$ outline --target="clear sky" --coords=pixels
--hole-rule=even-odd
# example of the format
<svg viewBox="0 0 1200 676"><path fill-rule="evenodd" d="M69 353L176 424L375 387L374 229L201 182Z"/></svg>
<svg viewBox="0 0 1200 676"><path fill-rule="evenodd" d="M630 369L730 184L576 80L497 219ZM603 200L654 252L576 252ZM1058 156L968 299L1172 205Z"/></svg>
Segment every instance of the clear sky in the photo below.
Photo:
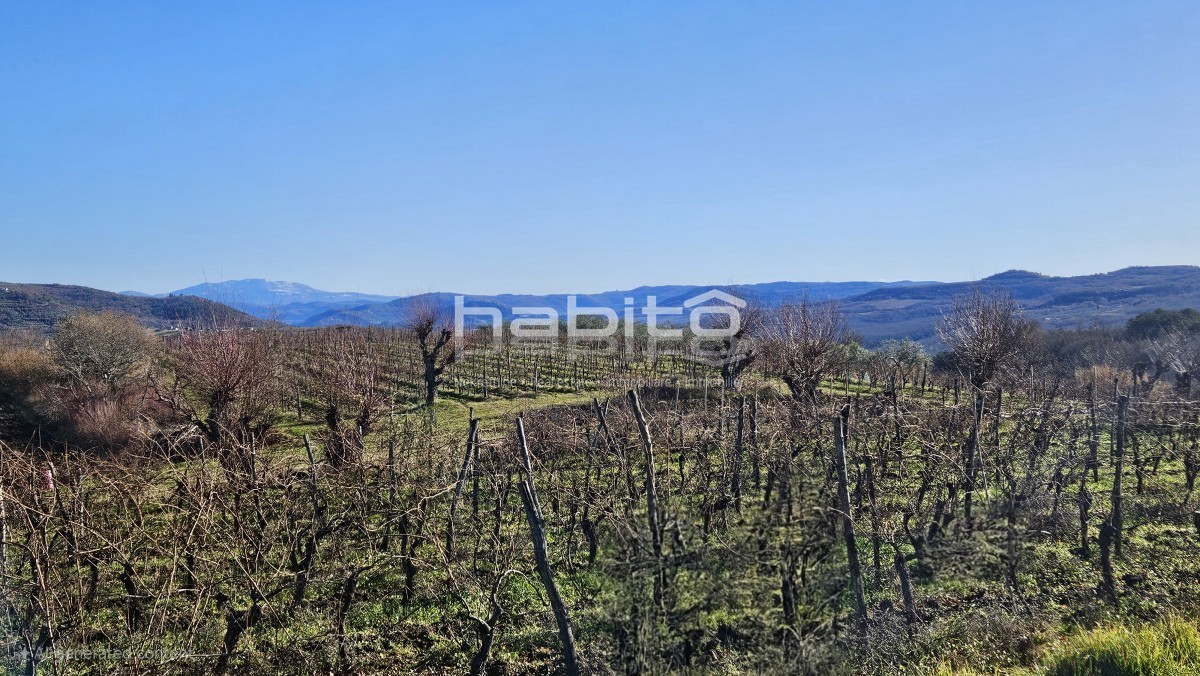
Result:
<svg viewBox="0 0 1200 676"><path fill-rule="evenodd" d="M0 279L161 292L207 281L257 277L298 281L329 290L399 293L436 289L471 293L596 291L647 284L900 279L965 280L1017 267L1052 274L1089 274L1136 264L1200 264L1200 4L1193 2L605 2L8 2L0 10Z"/></svg>

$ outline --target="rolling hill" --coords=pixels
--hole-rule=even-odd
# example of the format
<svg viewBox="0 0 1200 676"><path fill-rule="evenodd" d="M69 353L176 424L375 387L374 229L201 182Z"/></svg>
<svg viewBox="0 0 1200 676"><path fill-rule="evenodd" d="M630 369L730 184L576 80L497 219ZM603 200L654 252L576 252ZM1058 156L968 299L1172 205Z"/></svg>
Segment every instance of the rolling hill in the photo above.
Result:
<svg viewBox="0 0 1200 676"><path fill-rule="evenodd" d="M215 322L245 324L257 321L253 317L222 304L194 296L176 296L160 298L123 295L86 287L54 284L20 284L0 282L0 329L28 329L48 332L59 319L77 311L117 311L135 316L148 328L161 329L194 324L209 325Z"/></svg>
<svg viewBox="0 0 1200 676"><path fill-rule="evenodd" d="M1070 277L1054 277L1026 271L1011 270L976 281L896 288L876 289L841 302L851 327L869 341L906 336L930 343L934 338L934 326L954 296L975 289L1008 291L1024 308L1027 314L1046 328L1079 328L1120 325L1139 313L1161 307L1165 309L1200 308L1200 266L1155 266L1151 267L1131 267L1108 273Z"/></svg>

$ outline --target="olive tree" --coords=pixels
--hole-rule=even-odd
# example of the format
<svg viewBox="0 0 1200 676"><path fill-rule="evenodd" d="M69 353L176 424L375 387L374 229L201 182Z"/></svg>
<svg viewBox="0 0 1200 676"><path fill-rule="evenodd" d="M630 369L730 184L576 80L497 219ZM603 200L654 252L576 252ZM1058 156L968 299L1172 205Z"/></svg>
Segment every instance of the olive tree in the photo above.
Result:
<svg viewBox="0 0 1200 676"><path fill-rule="evenodd" d="M916 381L919 377L921 369L929 363L930 359L923 346L919 343L909 338L898 340L886 340L882 342L875 352L882 364L887 370L887 374L901 385Z"/></svg>
<svg viewBox="0 0 1200 676"><path fill-rule="evenodd" d="M736 321L736 330L715 340L715 344L705 358L710 359L715 358L719 365L724 386L731 391L739 391L741 375L761 357L759 343L762 336L763 322L765 314L763 307L756 303L750 303L738 313ZM712 329L730 329L729 319L718 319L718 325L706 327Z"/></svg>

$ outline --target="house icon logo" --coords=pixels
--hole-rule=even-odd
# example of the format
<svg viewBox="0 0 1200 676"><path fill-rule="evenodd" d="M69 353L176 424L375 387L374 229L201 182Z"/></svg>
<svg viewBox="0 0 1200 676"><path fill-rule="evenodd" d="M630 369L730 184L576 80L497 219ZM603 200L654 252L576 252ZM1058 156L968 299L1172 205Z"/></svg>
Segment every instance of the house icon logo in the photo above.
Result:
<svg viewBox="0 0 1200 676"><path fill-rule="evenodd" d="M713 289L683 301L683 307L689 311L689 324L693 335L701 339L714 339L731 338L737 334L741 327L741 311L748 304L745 300L718 289ZM723 322L713 318L720 315L726 318Z"/></svg>

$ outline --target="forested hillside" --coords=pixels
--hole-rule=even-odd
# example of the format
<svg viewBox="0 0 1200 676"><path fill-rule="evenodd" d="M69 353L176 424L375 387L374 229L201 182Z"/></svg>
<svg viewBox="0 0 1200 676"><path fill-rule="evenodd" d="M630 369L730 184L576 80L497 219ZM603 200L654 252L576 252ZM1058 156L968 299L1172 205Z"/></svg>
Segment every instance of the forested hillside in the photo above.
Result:
<svg viewBox="0 0 1200 676"><path fill-rule="evenodd" d="M0 329L24 328L39 331L48 331L61 319L77 311L116 311L135 316L145 327L159 329L195 324L230 323L248 324L255 321L251 316L221 304L194 296L176 296L161 298L129 296L81 286L50 284L19 284L0 282Z"/></svg>

